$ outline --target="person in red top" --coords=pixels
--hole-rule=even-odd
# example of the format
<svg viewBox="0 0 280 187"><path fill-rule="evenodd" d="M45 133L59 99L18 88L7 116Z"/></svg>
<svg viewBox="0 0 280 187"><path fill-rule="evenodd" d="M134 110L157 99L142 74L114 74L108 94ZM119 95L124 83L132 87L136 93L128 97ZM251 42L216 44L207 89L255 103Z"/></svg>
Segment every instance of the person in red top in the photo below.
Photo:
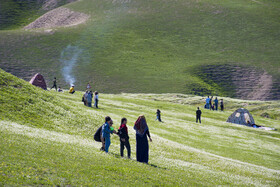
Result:
<svg viewBox="0 0 280 187"><path fill-rule="evenodd" d="M124 147L126 147L127 151L128 158L130 158L131 154L131 150L130 146L128 133L128 129L126 125L127 124L127 120L126 118L122 118L121 120L121 124L118 130L118 134L120 138L120 151L121 157L123 157Z"/></svg>

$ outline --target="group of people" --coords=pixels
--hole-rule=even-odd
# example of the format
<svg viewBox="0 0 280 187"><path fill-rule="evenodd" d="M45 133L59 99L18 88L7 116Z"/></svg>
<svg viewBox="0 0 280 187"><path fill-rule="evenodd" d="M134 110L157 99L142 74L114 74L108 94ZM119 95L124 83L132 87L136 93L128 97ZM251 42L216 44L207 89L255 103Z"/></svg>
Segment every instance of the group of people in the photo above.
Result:
<svg viewBox="0 0 280 187"><path fill-rule="evenodd" d="M106 117L105 118L105 122L96 132L94 136L94 139L99 142L102 142L102 145L101 150L106 152L107 154L109 151L109 149L111 142L110 138L111 134L115 134L119 136L120 142L120 154L123 158L124 148L128 149L127 150L127 154L128 158L131 158L131 149L129 140L127 124L127 119L122 117L120 126L116 132L112 126L113 124L113 120L108 116ZM148 163L149 157L149 146L147 136L151 142L152 140L149 131L149 129L144 115L140 115L142 116L139 116L134 125L134 129L136 132L136 155L137 161L145 163Z"/></svg>
<svg viewBox="0 0 280 187"><path fill-rule="evenodd" d="M97 91L95 91L94 96L93 98L93 92L88 90L86 90L86 91L82 98L82 102L84 102L84 105L90 107L92 107L92 99L94 99L94 107L98 108L98 106L99 96Z"/></svg>
<svg viewBox="0 0 280 187"><path fill-rule="evenodd" d="M213 95L211 98L208 96L205 101L206 101L206 103L204 107L205 109L209 109L215 111L213 110L218 110L219 101L217 97L213 100ZM220 102L220 110L222 111L224 110L224 106L223 99L221 99Z"/></svg>

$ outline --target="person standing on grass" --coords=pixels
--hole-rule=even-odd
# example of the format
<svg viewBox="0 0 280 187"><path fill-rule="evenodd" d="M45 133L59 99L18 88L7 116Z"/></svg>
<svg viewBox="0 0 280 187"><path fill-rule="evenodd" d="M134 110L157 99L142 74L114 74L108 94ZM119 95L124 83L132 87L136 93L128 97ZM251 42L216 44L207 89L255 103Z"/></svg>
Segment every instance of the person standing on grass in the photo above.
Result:
<svg viewBox="0 0 280 187"><path fill-rule="evenodd" d="M88 107L92 107L92 100L93 94L91 90L87 95L87 105Z"/></svg>
<svg viewBox="0 0 280 187"><path fill-rule="evenodd" d="M196 123L198 123L198 120L200 124L201 122L201 115L202 113L200 109L198 108L200 107L197 107L196 116Z"/></svg>
<svg viewBox="0 0 280 187"><path fill-rule="evenodd" d="M141 117L140 115L135 123L134 128L136 132L136 153L137 161L139 162L148 163L149 157L149 146L147 138L148 135L150 142L152 142L147 123L145 118L143 114Z"/></svg>
<svg viewBox="0 0 280 187"><path fill-rule="evenodd" d="M114 124L113 123L112 119L108 116L105 118L105 122L103 126L102 127L102 138L106 139L105 140L105 152L108 153L110 144L111 144L110 138L110 134L115 133L116 133L116 131L111 129L110 127Z"/></svg>
<svg viewBox="0 0 280 187"><path fill-rule="evenodd" d="M53 83L53 87L52 85L51 89L54 88L55 88L56 92L57 90L57 84L56 77L54 77Z"/></svg>
<svg viewBox="0 0 280 187"><path fill-rule="evenodd" d="M207 109L211 108L209 107L210 101L209 95L206 99L206 109Z"/></svg>
<svg viewBox="0 0 280 187"><path fill-rule="evenodd" d="M212 107L213 95L209 101L210 109L211 111Z"/></svg>
<svg viewBox="0 0 280 187"><path fill-rule="evenodd" d="M87 98L88 92L87 89L83 96L82 101L83 103L84 101L84 105L87 106Z"/></svg>
<svg viewBox="0 0 280 187"><path fill-rule="evenodd" d="M95 141L100 142L102 143L102 147L100 149L101 151L105 151L105 140L102 136L102 129L103 125L101 126L97 129L97 130L94 135L94 139Z"/></svg>
<svg viewBox="0 0 280 187"><path fill-rule="evenodd" d="M129 159L131 156L131 150L130 146L128 133L128 129L126 125L127 124L127 120L126 118L122 118L121 120L121 124L118 130L118 134L120 138L120 153L121 157L123 157L124 147L126 147L127 151L127 155Z"/></svg>
<svg viewBox="0 0 280 187"><path fill-rule="evenodd" d="M224 109L224 106L223 99L221 99L220 103L221 111L225 110Z"/></svg>
<svg viewBox="0 0 280 187"><path fill-rule="evenodd" d="M158 108L156 113L157 117L156 120L160 121L158 122L162 122L161 119L161 112Z"/></svg>
<svg viewBox="0 0 280 187"><path fill-rule="evenodd" d="M215 110L218 110L218 98L216 97L214 101L215 106Z"/></svg>
<svg viewBox="0 0 280 187"><path fill-rule="evenodd" d="M94 105L97 109L98 107L99 95L97 94L99 94L96 90L95 92L94 101L95 101Z"/></svg>

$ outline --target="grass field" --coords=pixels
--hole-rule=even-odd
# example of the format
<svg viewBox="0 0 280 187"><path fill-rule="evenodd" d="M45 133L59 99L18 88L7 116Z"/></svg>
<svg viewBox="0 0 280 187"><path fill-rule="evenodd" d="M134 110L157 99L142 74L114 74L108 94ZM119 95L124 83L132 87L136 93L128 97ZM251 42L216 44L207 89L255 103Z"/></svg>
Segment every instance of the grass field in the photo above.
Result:
<svg viewBox="0 0 280 187"><path fill-rule="evenodd" d="M279 92L279 67L279 53L280 47L279 34L280 26L279 17L280 1L224 0L199 1L193 0L164 1L154 0L143 0L139 1L131 0L102 1L98 0L81 0L64 6L74 10L88 14L92 17L84 24L70 28L57 28L47 32L43 30L27 31L21 29L5 30L0 30L0 67L5 70L27 80L36 72L41 72L49 83L55 75L58 79L61 86L68 86L63 77L61 58L61 54L69 45L75 47L80 53L71 74L76 80L75 84L78 89L83 90L88 80L94 85L94 89L108 93L194 93L204 95L209 93L224 96L230 96L239 97L229 85L233 85L228 77L223 77L223 82L228 82L225 86L214 80L207 80L197 69L207 66L231 65L250 68L260 71L266 70L273 78L275 92ZM248 73L246 69L241 74Z"/></svg>
<svg viewBox="0 0 280 187"><path fill-rule="evenodd" d="M191 186L234 185L249 186L280 186L280 180L280 136L279 131L266 131L224 122L227 118L236 108L246 106L252 113L257 124L280 129L279 112L280 105L279 101L268 102L239 100L235 99L225 98L226 112L212 112L202 109L202 124L194 123L196 106L203 106L203 97L175 94L100 94L100 109L87 108L81 103L82 92L77 92L73 95L66 93L59 93L52 91L45 91L0 70L0 139L0 185L11 185L15 186L32 185L58 185L62 186L95 185L116 185L139 186L147 185L180 186L178 185ZM128 117L130 141L132 148L132 159L120 158L119 153L119 139L113 135L109 155L99 151L101 145L93 140L93 135L108 114L114 121L114 127L117 128L122 117ZM147 119L153 142L150 142L150 159L148 165L135 162L135 137L133 125L139 114L144 114ZM155 122L155 113L157 108L161 109L164 123ZM271 118L260 117L266 111Z"/></svg>

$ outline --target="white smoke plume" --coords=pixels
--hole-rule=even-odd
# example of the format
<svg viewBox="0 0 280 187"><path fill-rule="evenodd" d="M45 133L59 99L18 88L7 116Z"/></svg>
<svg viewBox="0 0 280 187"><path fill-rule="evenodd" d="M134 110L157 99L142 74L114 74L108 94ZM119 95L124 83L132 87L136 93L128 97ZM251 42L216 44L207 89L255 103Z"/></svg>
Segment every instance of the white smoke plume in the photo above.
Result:
<svg viewBox="0 0 280 187"><path fill-rule="evenodd" d="M79 56L82 51L82 50L75 46L68 45L65 49L61 52L60 61L61 62L63 67L61 70L64 78L66 82L67 83L71 86L74 85L75 81L75 77L73 74L73 68L74 68Z"/></svg>

